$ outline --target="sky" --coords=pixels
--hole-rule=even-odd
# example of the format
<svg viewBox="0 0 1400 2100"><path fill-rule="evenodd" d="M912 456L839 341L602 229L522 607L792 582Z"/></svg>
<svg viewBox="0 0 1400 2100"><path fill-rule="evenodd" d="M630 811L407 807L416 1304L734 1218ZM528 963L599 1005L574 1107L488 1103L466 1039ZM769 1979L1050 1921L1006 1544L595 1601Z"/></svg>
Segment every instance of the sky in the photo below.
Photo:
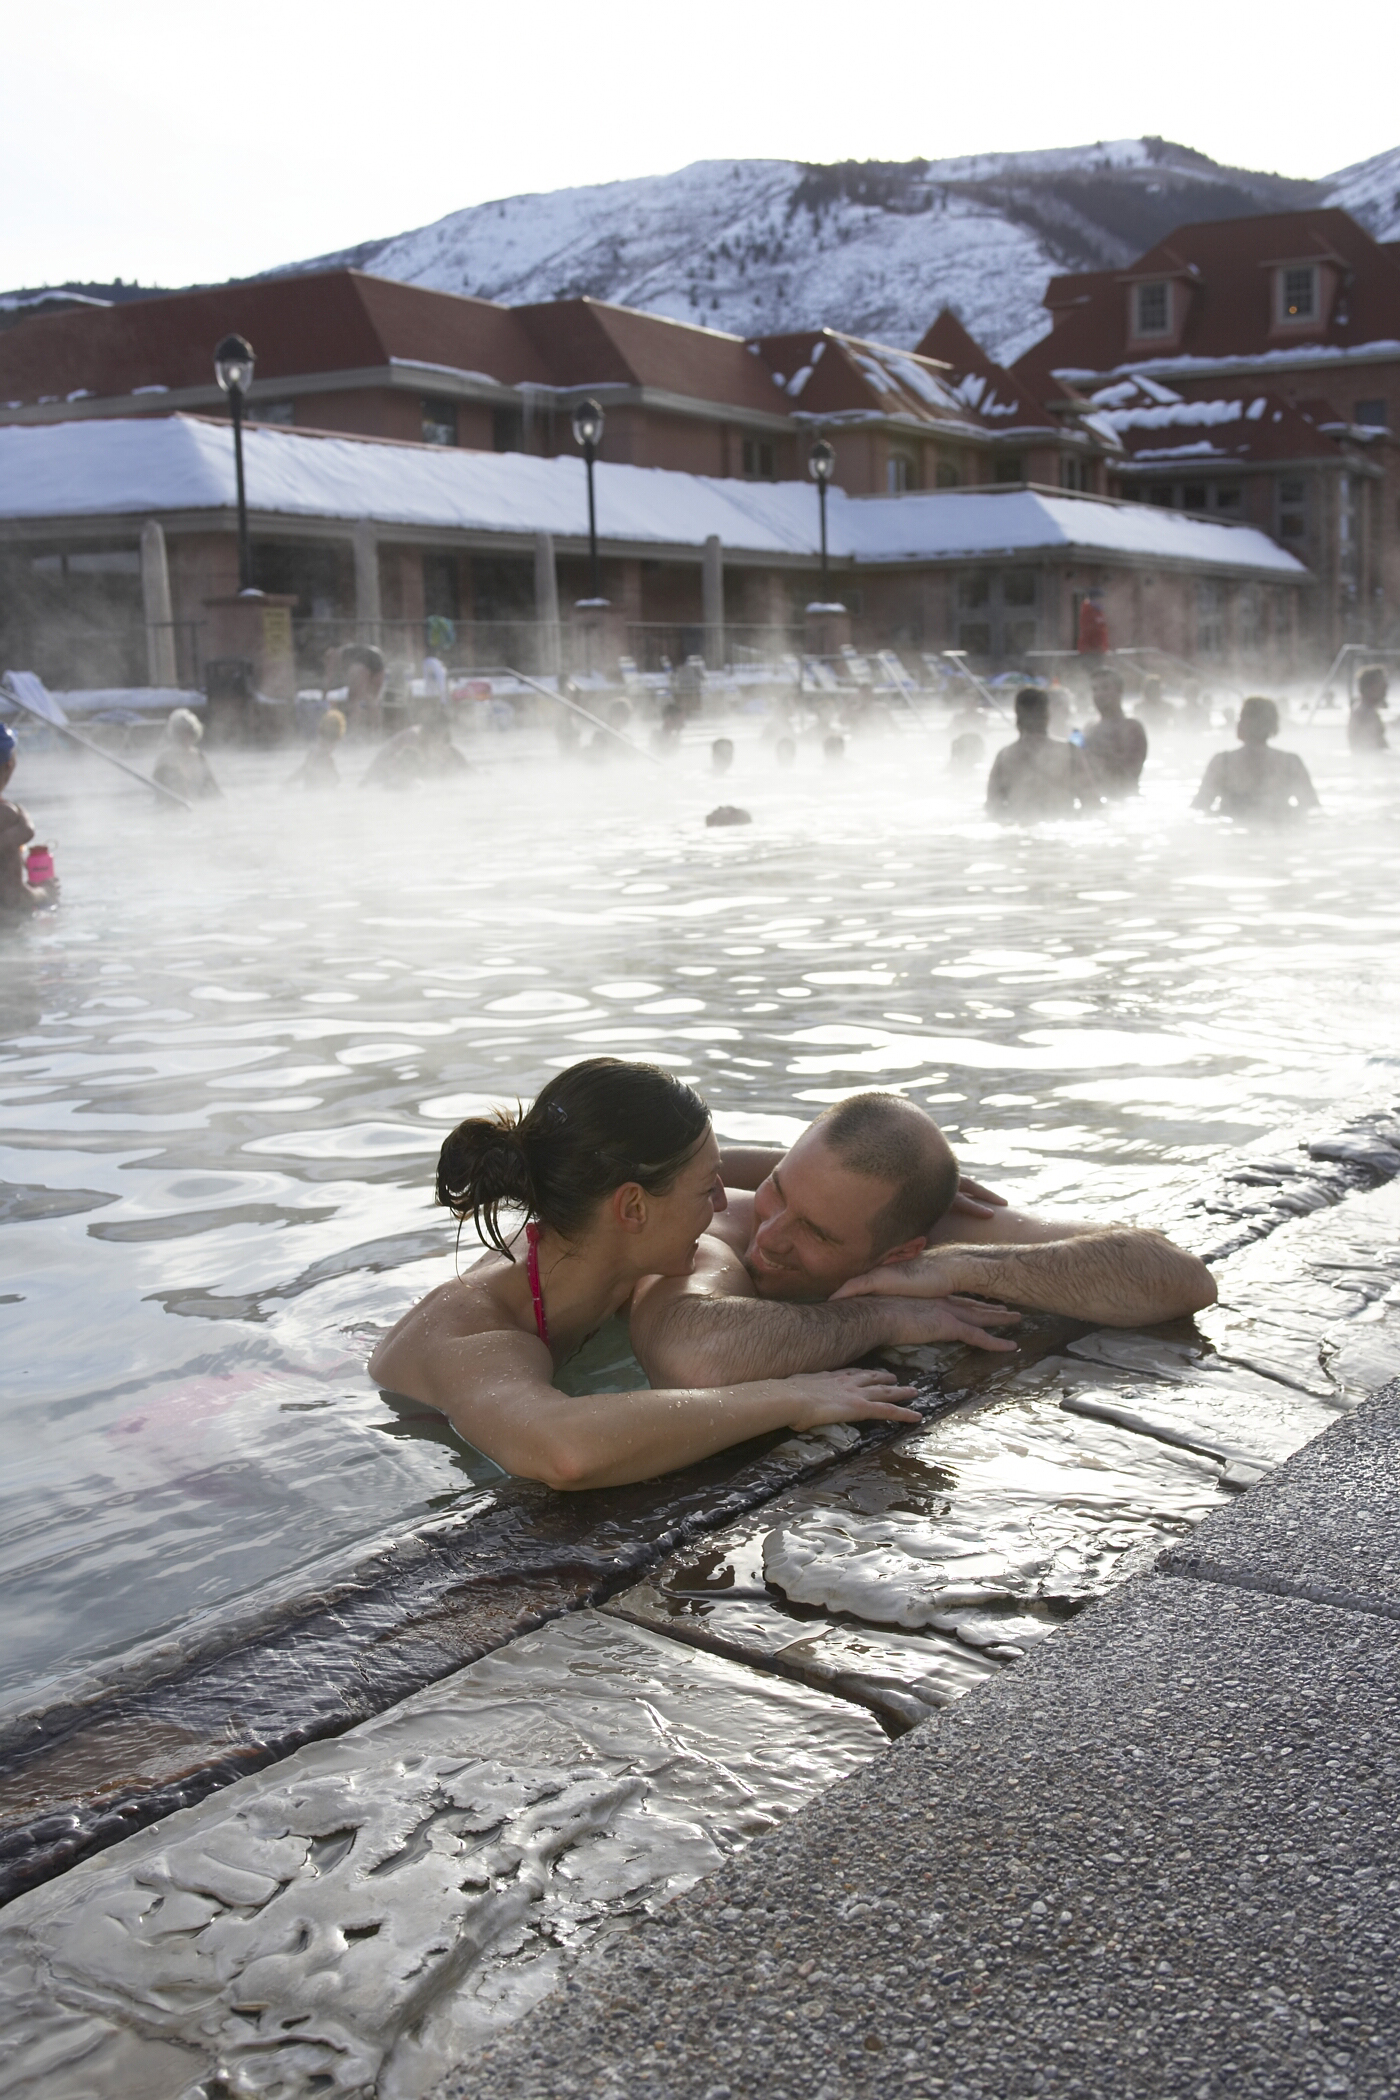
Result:
<svg viewBox="0 0 1400 2100"><path fill-rule="evenodd" d="M52 0L8 16L5 32L5 123L0 129L0 287L115 278L173 285L239 276L418 226L472 203L527 192L663 172L702 158L903 159L1050 147L1157 133L1233 164L1313 177L1400 145L1400 107L1393 88L1399 34L1394 0L1333 0L1324 17L1292 0L1176 0L1166 9L1090 0L1065 13L1023 0L885 0L871 13L846 1L706 0L702 7L601 0L590 10L546 0L509 8L464 0L242 0L228 16L190 0Z"/></svg>

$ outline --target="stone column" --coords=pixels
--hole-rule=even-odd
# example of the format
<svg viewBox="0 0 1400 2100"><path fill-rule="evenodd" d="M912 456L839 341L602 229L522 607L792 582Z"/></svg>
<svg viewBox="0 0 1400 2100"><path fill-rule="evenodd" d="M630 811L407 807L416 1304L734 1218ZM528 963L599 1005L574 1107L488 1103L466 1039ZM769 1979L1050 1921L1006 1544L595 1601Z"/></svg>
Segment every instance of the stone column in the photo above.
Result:
<svg viewBox="0 0 1400 2100"><path fill-rule="evenodd" d="M544 532L534 535L534 599L537 628L537 660L535 668L541 676L557 676L561 668L561 647L558 586L553 536Z"/></svg>
<svg viewBox="0 0 1400 2100"><path fill-rule="evenodd" d="M382 606L377 536L372 522L365 520L355 524L353 535L356 621L359 642L375 646L380 645L382 630Z"/></svg>
<svg viewBox="0 0 1400 2100"><path fill-rule="evenodd" d="M705 633L704 653L708 669L716 672L724 669L725 661L723 557L721 539L716 535L710 535L704 543L702 577L702 614Z"/></svg>
<svg viewBox="0 0 1400 2100"><path fill-rule="evenodd" d="M140 550L142 590L147 646L148 680L151 687L174 688L178 681L172 602L166 544L163 529L156 519L148 519L142 527Z"/></svg>

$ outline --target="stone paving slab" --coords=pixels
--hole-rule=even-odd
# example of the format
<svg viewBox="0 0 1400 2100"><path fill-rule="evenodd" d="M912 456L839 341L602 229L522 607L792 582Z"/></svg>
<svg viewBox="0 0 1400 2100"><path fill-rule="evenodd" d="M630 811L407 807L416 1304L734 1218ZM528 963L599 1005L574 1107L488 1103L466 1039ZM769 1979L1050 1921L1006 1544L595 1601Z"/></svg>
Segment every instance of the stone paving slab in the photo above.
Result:
<svg viewBox="0 0 1400 2100"><path fill-rule="evenodd" d="M315 1744L16 1899L0 1920L0 2093L51 2100L227 2100L231 2094L302 2100L316 2094L412 2100L494 2033L535 2006L581 1947L632 1924L879 1751L886 1737L863 1709L585 1611L554 1622L333 1741Z"/></svg>
<svg viewBox="0 0 1400 2100"><path fill-rule="evenodd" d="M1244 1586L1400 1619L1400 1380L1394 1381L1353 1414L1344 1417L1231 1508L1214 1512L1193 1536L1166 1549L1158 1565L1167 1573Z"/></svg>
<svg viewBox="0 0 1400 2100"><path fill-rule="evenodd" d="M1396 1870L1396 1806L1400 1796L1400 1628L1375 1616L1151 1575L1135 1578L1022 1663L911 1734L671 1908L645 1935L590 1962L550 2004L443 2083L439 2100L873 2100L890 2094L992 2100L1029 2096L1241 2100L1315 2094L1393 2100L1400 2049L1400 1877Z"/></svg>
<svg viewBox="0 0 1400 2100"><path fill-rule="evenodd" d="M621 1616L864 1702L898 1734L1016 1659L1104 1588L1151 1562L1163 1544L1189 1529L1222 1500L1220 1465L1108 1424L1066 1416L1052 1395L1017 1388L860 1457L683 1550L605 1607Z"/></svg>

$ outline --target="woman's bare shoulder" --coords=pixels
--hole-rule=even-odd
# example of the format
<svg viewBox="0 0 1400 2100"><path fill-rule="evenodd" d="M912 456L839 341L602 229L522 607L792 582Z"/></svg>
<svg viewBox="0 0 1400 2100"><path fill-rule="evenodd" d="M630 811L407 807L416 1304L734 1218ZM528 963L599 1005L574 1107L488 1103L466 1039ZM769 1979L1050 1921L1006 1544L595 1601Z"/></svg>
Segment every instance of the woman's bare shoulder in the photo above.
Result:
<svg viewBox="0 0 1400 2100"><path fill-rule="evenodd" d="M464 1275L434 1288L415 1304L380 1341L369 1360L370 1375L400 1391L412 1392L440 1352L474 1336L515 1336L528 1332L503 1288L511 1276L511 1266L496 1256L485 1257Z"/></svg>

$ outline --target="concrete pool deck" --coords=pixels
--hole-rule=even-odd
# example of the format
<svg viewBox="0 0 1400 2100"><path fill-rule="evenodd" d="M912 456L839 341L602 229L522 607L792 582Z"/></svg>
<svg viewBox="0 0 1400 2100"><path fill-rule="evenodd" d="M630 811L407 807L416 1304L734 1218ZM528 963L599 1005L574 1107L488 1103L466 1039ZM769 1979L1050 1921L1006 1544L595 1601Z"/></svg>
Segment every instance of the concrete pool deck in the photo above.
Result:
<svg viewBox="0 0 1400 2100"><path fill-rule="evenodd" d="M442 2100L749 2100L836 2100L891 2093L999 2100L1011 2095L1393 2095L1400 2052L1400 1846L1400 1383L1394 1383L1287 1462L1278 1473L1008 1673L973 1690L660 1915L656 1927L580 1972L526 2029L498 2042L440 2089Z"/></svg>

